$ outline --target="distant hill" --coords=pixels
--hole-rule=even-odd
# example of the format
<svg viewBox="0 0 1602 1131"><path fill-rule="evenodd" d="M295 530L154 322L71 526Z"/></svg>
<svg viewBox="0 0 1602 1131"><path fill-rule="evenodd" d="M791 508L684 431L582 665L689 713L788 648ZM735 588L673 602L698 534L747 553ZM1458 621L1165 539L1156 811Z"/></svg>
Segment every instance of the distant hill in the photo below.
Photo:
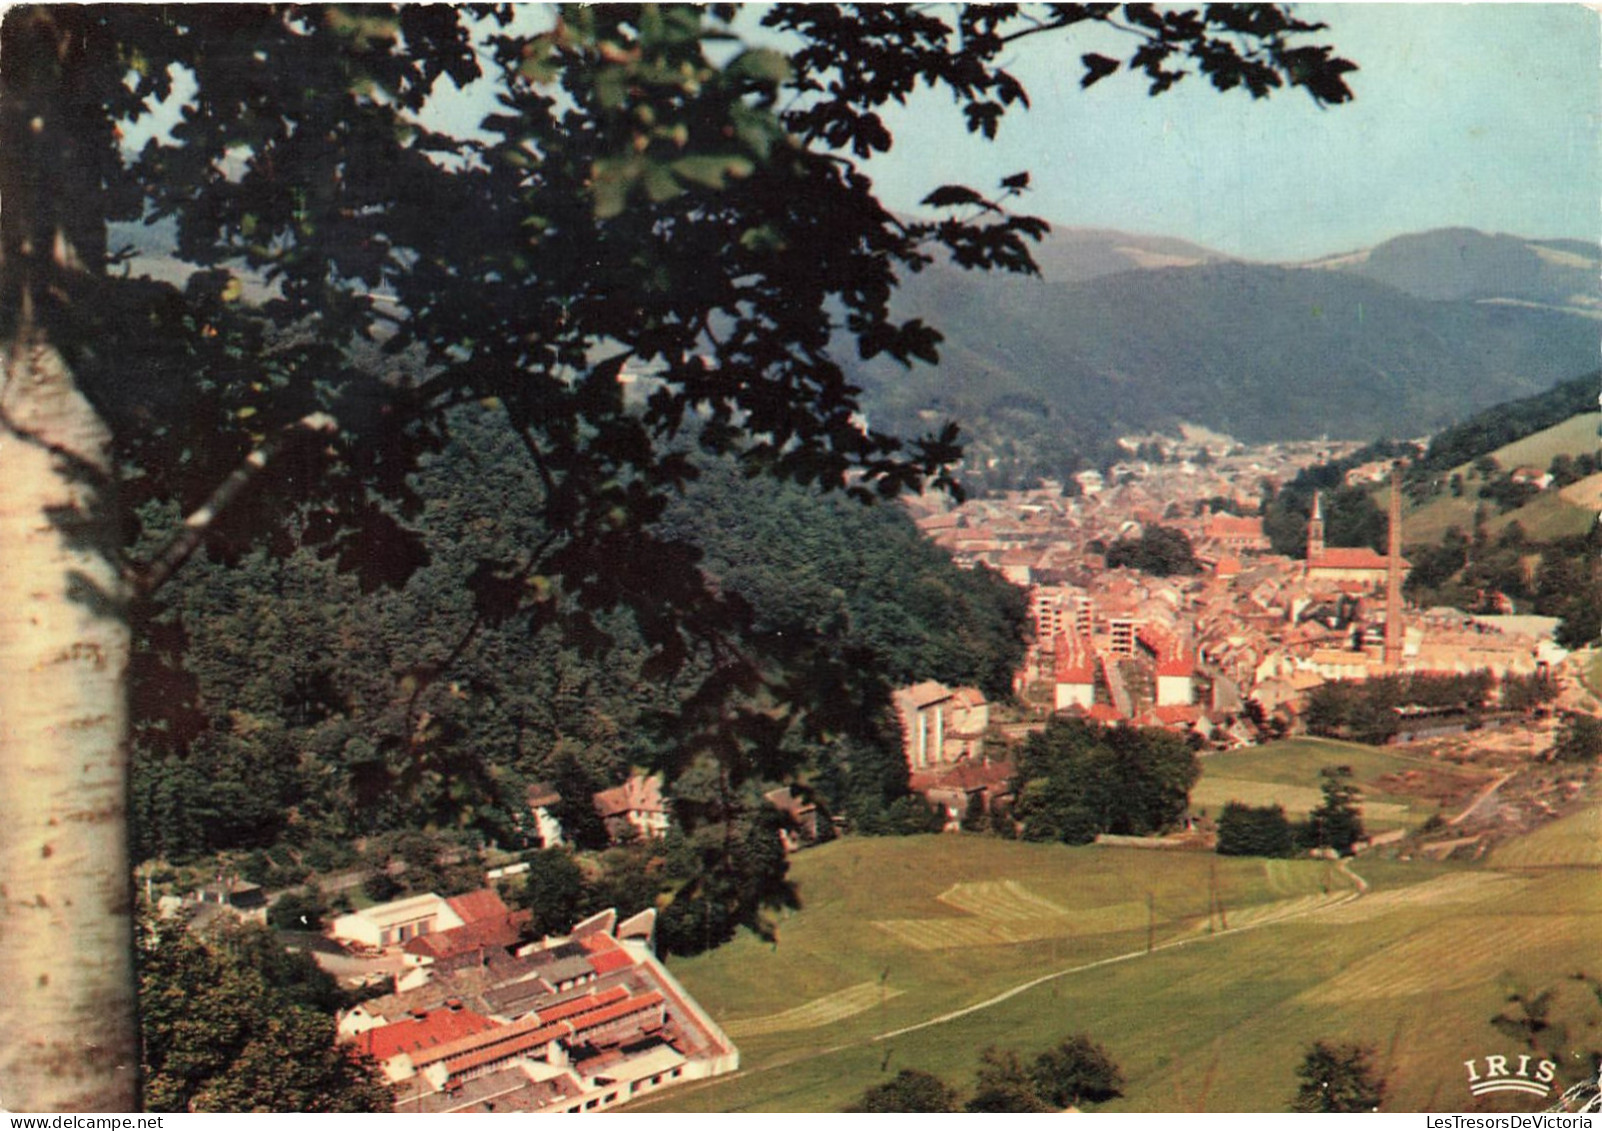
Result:
<svg viewBox="0 0 1602 1131"><path fill-rule="evenodd" d="M1420 436L1488 405L1541 390L1594 366L1598 325L1576 313L1503 303L1427 300L1347 270L1312 270L1213 261L1192 266L1129 270L1072 282L979 276L937 266L909 280L897 300L902 313L923 317L947 334L940 368L909 372L890 365L864 364L856 370L875 424L910 431L947 416L959 420L972 440L980 464L1032 457L1046 473L1071 452L1097 457L1112 436L1193 422L1253 441L1318 437Z"/></svg>
<svg viewBox="0 0 1602 1131"><path fill-rule="evenodd" d="M1331 258L1307 265L1356 274L1389 285L1416 297L1438 301L1511 302L1532 304L1602 316L1602 297L1598 293L1598 277L1602 270L1602 249L1576 240L1539 240L1504 234L1488 234L1468 228L1450 228L1400 236L1363 251Z"/></svg>
<svg viewBox="0 0 1602 1131"><path fill-rule="evenodd" d="M1135 234L1113 229L1055 228L1033 251L1043 279L1055 283L1082 282L1123 271L1187 266L1230 261L1230 256L1177 238Z"/></svg>

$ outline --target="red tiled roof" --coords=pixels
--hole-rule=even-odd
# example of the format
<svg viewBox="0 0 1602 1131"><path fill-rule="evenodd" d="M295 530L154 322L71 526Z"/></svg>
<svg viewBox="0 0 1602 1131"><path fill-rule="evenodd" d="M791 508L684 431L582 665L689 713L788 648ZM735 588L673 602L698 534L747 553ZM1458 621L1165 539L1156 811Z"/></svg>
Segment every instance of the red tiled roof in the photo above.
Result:
<svg viewBox="0 0 1602 1131"><path fill-rule="evenodd" d="M532 920L532 911L522 910L513 912L509 911L496 917L470 921L463 926L409 940L402 948L406 953L437 959L449 958L482 948L506 948L519 941L522 927Z"/></svg>
<svg viewBox="0 0 1602 1131"><path fill-rule="evenodd" d="M1014 768L1010 763L994 762L960 762L951 766L915 772L909 775L909 787L912 791L921 793L933 789L943 788L969 791L1004 786L1014 774Z"/></svg>
<svg viewBox="0 0 1602 1131"><path fill-rule="evenodd" d="M666 805L661 792L662 781L659 776L642 777L634 774L622 785L598 792L593 797L593 804L598 814L604 818L624 815L631 812L666 813Z"/></svg>
<svg viewBox="0 0 1602 1131"><path fill-rule="evenodd" d="M354 1042L357 1048L382 1062L400 1053L444 1045L495 1027L497 1023L491 1019L467 1009L440 1008L428 1011L420 1018L410 1018L367 1030L357 1035Z"/></svg>
<svg viewBox="0 0 1602 1131"><path fill-rule="evenodd" d="M1055 682L1060 683L1093 683L1095 654L1090 643L1077 634L1068 633L1057 636L1055 655Z"/></svg>
<svg viewBox="0 0 1602 1131"><path fill-rule="evenodd" d="M1195 660L1194 655L1188 652L1180 652L1168 656L1158 661L1155 673L1159 676L1190 676L1194 674L1195 666Z"/></svg>
<svg viewBox="0 0 1602 1131"><path fill-rule="evenodd" d="M610 936L603 934L597 934L581 940L582 944L589 953L589 962L600 976L619 970L635 965L633 956Z"/></svg>
<svg viewBox="0 0 1602 1131"><path fill-rule="evenodd" d="M448 1076L455 1076L477 1067L513 1057L545 1044L554 1039L571 1035L571 1026L564 1022L526 1030L499 1042L475 1049L471 1049L445 1059Z"/></svg>
<svg viewBox="0 0 1602 1131"><path fill-rule="evenodd" d="M462 918L464 924L471 924L477 921L505 916L511 911L494 889L484 888L446 899L446 903Z"/></svg>
<svg viewBox="0 0 1602 1131"><path fill-rule="evenodd" d="M426 1048L413 1053L411 1058L414 1065L420 1069L427 1065L490 1048L500 1048L515 1044L520 1048L530 1048L559 1033L554 1032L538 1040L523 1044L524 1037L547 1028L536 1018L531 1016L508 1025L497 1025L488 1030L468 1035L435 1047Z"/></svg>
<svg viewBox="0 0 1602 1131"><path fill-rule="evenodd" d="M1160 723L1167 726L1183 724L1191 724L1197 722L1201 716L1201 708L1191 705L1167 705L1155 707L1153 713Z"/></svg>
<svg viewBox="0 0 1602 1131"><path fill-rule="evenodd" d="M583 1014L571 1019L527 1029L480 1048L470 1048L447 1058L447 1072L453 1076L490 1063L513 1057L557 1038L575 1038L586 1032L637 1013L661 1006L665 1000L661 992L651 991Z"/></svg>
<svg viewBox="0 0 1602 1131"><path fill-rule="evenodd" d="M606 990L581 996L537 1010L537 1015L540 1021L547 1024L570 1018L625 1000L629 997L628 988L621 986L614 986Z"/></svg>
<svg viewBox="0 0 1602 1131"><path fill-rule="evenodd" d="M1379 554L1369 547L1338 547L1326 549L1322 555L1309 562L1309 568L1361 569L1386 570L1390 561L1387 556ZM1409 563L1403 558L1400 563L1402 568L1408 568Z"/></svg>

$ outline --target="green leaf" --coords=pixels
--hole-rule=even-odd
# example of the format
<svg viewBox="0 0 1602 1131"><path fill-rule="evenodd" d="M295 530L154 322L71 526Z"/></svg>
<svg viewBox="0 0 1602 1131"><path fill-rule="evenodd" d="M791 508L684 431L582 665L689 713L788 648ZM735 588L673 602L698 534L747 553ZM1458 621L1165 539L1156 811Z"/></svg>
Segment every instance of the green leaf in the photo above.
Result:
<svg viewBox="0 0 1602 1131"><path fill-rule="evenodd" d="M787 56L777 51L763 48L748 50L735 57L726 68L726 72L730 77L751 79L776 85L788 82L794 73Z"/></svg>
<svg viewBox="0 0 1602 1131"><path fill-rule="evenodd" d="M659 163L652 162L646 166L642 180L647 196L652 202L660 203L682 194L684 190L670 168Z"/></svg>
<svg viewBox="0 0 1602 1131"><path fill-rule="evenodd" d="M695 184L716 189L724 188L728 178L742 178L749 175L754 169L754 163L745 157L707 154L683 157L673 162L671 168L678 177Z"/></svg>

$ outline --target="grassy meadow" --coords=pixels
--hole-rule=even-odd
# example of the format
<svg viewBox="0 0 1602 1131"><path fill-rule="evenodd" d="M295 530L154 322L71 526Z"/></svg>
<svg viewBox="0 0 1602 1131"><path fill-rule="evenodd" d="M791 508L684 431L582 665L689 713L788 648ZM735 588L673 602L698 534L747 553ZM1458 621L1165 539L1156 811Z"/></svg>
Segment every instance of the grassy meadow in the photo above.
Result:
<svg viewBox="0 0 1602 1131"><path fill-rule="evenodd" d="M1471 1098L1462 1062L1476 1056L1523 1051L1490 1023L1514 992L1553 989L1571 1052L1602 1046L1602 1010L1575 972L1602 973L1602 871L1598 871L1602 806L1553 825L1473 866L1363 856L1350 864L1367 893L1328 861L1219 858L1209 853L1103 846L1032 845L976 836L846 839L796 855L791 866L804 906L780 918L772 944L747 935L709 955L672 960L671 967L741 1047L740 1073L662 1094L641 1110L836 1111L904 1066L931 1070L961 1089L970 1088L979 1049L996 1044L1031 1055L1069 1034L1084 1031L1106 1046L1127 1076L1126 1096L1103 1107L1113 1111L1285 1110L1305 1047L1320 1038L1367 1042L1390 1082L1387 1109L1532 1111L1546 1106L1530 1095ZM1335 747L1363 780L1397 772L1396 754L1346 744L1286 743L1275 760L1265 750L1227 756L1228 780L1307 785Z"/></svg>
<svg viewBox="0 0 1602 1131"><path fill-rule="evenodd" d="M1365 821L1371 832L1418 827L1440 810L1439 796L1469 794L1496 775L1469 767L1449 765L1407 753L1347 742L1306 737L1202 757L1203 775L1191 792L1191 812L1215 817L1229 800L1257 806L1279 803L1293 821L1322 803L1319 772L1324 766L1350 765L1354 782L1363 792ZM1410 788L1406 783L1410 778L1418 783Z"/></svg>
<svg viewBox="0 0 1602 1131"><path fill-rule="evenodd" d="M1587 532L1597 513L1592 501L1602 495L1602 476L1596 484L1585 480L1559 492L1543 492L1524 506L1504 514L1492 514L1487 521L1487 530L1493 538L1514 521L1518 521L1533 540L1548 540ZM1596 451L1602 413L1584 413L1498 449L1491 455L1505 472L1523 465L1546 469L1557 454L1575 455ZM1482 482L1468 462L1440 476L1444 480L1455 474L1463 475L1466 490L1460 498L1444 492L1404 515L1404 543L1439 543L1447 528L1454 525L1466 533L1473 531L1475 510L1482 501L1475 495ZM1383 510L1387 504L1383 487L1375 491L1376 504Z"/></svg>

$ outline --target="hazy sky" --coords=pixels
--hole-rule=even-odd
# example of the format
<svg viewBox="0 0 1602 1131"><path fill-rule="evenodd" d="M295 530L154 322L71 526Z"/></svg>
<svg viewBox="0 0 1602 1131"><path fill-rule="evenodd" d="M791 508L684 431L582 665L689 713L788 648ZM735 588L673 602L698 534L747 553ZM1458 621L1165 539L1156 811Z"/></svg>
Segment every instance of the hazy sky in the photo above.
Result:
<svg viewBox="0 0 1602 1131"><path fill-rule="evenodd" d="M1296 14L1330 24L1322 38L1362 68L1348 79L1357 100L1321 111L1301 92L1284 91L1256 103L1239 91L1222 95L1192 76L1159 98L1148 98L1139 77L1114 75L1087 91L1079 90L1081 46L1055 50L1043 40L1020 45L1014 68L1031 93L1032 109L1007 119L995 144L968 140L950 107L930 98L895 119L896 152L872 169L883 194L896 207L909 208L934 184L957 179L981 188L1021 168L1035 175L1026 208L1060 225L1115 228L1187 238L1225 252L1260 259L1306 258L1364 246L1404 232L1447 226L1596 241L1602 234L1602 22L1597 11L1578 4L1347 4L1300 4Z"/></svg>

